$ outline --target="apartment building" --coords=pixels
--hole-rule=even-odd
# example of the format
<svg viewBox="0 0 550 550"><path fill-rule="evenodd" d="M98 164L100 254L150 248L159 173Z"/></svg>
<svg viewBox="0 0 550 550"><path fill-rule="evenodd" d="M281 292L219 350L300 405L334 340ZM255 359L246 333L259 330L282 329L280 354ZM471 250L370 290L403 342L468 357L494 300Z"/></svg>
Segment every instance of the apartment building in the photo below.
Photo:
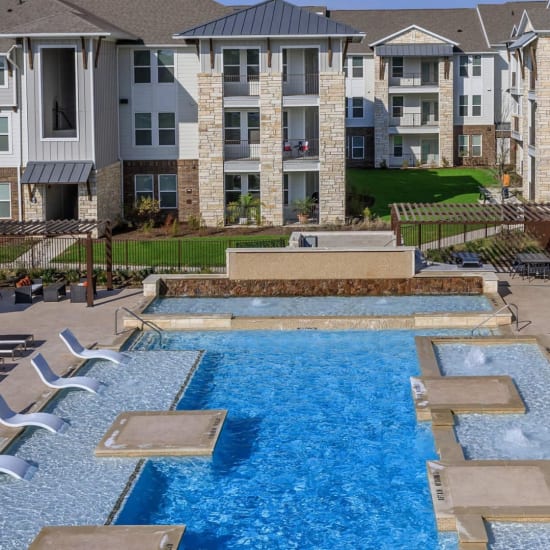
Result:
<svg viewBox="0 0 550 550"><path fill-rule="evenodd" d="M387 10L327 10L321 7L301 8L282 0L271 0L238 10L210 0L93 0L0 0L0 219L39 220L67 218L120 219L142 198L157 198L162 210L184 221L192 217L212 226L242 223L286 224L296 221L293 200L316 197L315 221L326 223L345 219L345 165L378 167L484 165L511 161L524 176L525 196L547 200L546 116L546 46L550 9L546 0L481 5L471 9ZM237 205L247 199L255 201L244 219Z"/></svg>

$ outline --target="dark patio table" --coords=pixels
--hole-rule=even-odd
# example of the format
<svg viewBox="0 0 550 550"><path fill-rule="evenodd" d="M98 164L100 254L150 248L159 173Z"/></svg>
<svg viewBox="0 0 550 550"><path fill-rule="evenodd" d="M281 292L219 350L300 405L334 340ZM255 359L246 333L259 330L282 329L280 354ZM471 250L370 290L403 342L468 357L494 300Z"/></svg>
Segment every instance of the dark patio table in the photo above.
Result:
<svg viewBox="0 0 550 550"><path fill-rule="evenodd" d="M515 266L524 266L523 272L528 278L539 276L546 278L550 272L550 257L543 253L518 253L515 258Z"/></svg>

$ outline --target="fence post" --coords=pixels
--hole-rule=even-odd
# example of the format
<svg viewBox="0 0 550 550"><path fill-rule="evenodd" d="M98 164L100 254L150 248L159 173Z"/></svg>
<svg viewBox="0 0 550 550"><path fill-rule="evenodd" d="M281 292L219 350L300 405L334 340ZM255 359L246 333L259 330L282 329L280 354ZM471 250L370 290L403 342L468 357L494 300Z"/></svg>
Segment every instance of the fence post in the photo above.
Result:
<svg viewBox="0 0 550 550"><path fill-rule="evenodd" d="M463 237L463 243L466 243L467 241L467 224L464 224Z"/></svg>
<svg viewBox="0 0 550 550"><path fill-rule="evenodd" d="M417 246L420 250L421 249L422 239L422 224L419 223L418 226L417 242Z"/></svg>
<svg viewBox="0 0 550 550"><path fill-rule="evenodd" d="M128 249L129 245L129 241L127 240L125 240L125 261L126 271L130 270L129 269L129 251Z"/></svg>
<svg viewBox="0 0 550 550"><path fill-rule="evenodd" d="M177 260L178 270L182 270L182 248L183 240L178 238L177 243Z"/></svg>

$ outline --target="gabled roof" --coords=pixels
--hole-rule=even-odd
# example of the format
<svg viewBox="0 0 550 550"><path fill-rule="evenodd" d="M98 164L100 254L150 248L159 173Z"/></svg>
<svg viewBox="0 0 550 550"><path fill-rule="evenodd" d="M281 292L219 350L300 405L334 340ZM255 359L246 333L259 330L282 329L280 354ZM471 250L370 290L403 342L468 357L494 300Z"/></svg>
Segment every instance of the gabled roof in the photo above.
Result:
<svg viewBox="0 0 550 550"><path fill-rule="evenodd" d="M484 37L480 21L475 8L465 8L463 9L434 9L384 10L331 10L330 17L339 22L352 25L366 33L369 43L373 44L386 37L394 35L409 27L414 26L424 29L457 44L456 51L475 52L485 52L490 50ZM350 44L349 53L372 53L373 49L369 44L363 43L361 44Z"/></svg>
<svg viewBox="0 0 550 550"><path fill-rule="evenodd" d="M389 42L400 36L409 32L413 30L417 30L426 35L428 35L435 39L434 42L439 41L454 45L458 45L458 43L438 34L414 24L406 28L400 30L388 36L380 38L375 42L371 43L370 46L377 46L384 43Z"/></svg>
<svg viewBox="0 0 550 550"><path fill-rule="evenodd" d="M531 24L533 31L538 32L546 31L546 32L550 31L550 10L543 3L539 3L534 5L525 10L522 16L519 27L519 32L525 31L526 24L527 20Z"/></svg>
<svg viewBox="0 0 550 550"><path fill-rule="evenodd" d="M274 36L336 36L355 37L359 42L362 38L362 33L350 26L316 14L308 9L299 7L281 0L268 0L262 3L241 10L201 25L193 27L178 34L177 37L190 39L195 38L247 37Z"/></svg>

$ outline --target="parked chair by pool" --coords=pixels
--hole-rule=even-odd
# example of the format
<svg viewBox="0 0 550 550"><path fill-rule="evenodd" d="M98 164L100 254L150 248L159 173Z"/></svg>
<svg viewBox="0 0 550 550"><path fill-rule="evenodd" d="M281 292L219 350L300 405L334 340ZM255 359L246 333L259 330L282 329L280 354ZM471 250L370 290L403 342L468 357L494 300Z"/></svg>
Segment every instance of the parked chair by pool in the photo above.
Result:
<svg viewBox="0 0 550 550"><path fill-rule="evenodd" d="M26 461L18 457L10 455L0 455L0 472L11 476L20 480L29 478L35 468L35 467L30 464Z"/></svg>
<svg viewBox="0 0 550 550"><path fill-rule="evenodd" d="M83 389L92 393L96 393L102 384L94 378L82 376L77 376L65 378L57 376L51 369L45 358L43 357L41 353L39 353L32 358L31 359L31 363L38 373L43 382L48 386L56 389L73 388Z"/></svg>
<svg viewBox="0 0 550 550"><path fill-rule="evenodd" d="M87 349L82 346L72 332L67 328L59 333L60 337L68 347L72 354L79 358L87 360L90 359L103 359L111 361L117 364L125 364L130 360L131 356L127 354L106 349Z"/></svg>
<svg viewBox="0 0 550 550"><path fill-rule="evenodd" d="M66 430L67 425L65 421L53 414L40 412L23 414L14 412L8 405L1 395L0 397L0 424L14 428L34 426L46 429L54 433L61 433Z"/></svg>
<svg viewBox="0 0 550 550"><path fill-rule="evenodd" d="M24 344L25 349L29 346L34 346L34 336L31 334L0 334L0 343L13 344Z"/></svg>

